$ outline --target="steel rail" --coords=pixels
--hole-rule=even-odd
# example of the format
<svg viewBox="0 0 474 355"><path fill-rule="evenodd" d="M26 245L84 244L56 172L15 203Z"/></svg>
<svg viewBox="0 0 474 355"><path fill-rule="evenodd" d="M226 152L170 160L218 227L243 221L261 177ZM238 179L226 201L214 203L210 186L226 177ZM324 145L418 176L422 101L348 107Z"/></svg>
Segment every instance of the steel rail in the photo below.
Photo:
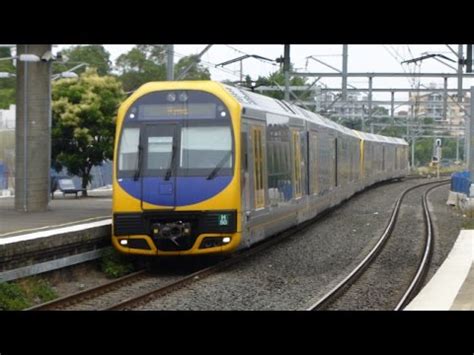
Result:
<svg viewBox="0 0 474 355"><path fill-rule="evenodd" d="M429 263L433 251L434 237L431 215L428 205L428 196L431 191L446 184L448 182L444 182L429 188L425 192L422 197L422 202L424 215L424 219L426 228L425 233L425 248L422 259L412 280L408 288L405 292L394 310L402 310L414 297L421 287L429 268Z"/></svg>
<svg viewBox="0 0 474 355"><path fill-rule="evenodd" d="M450 181L448 180L437 181L424 183L408 188L402 192L393 209L387 225L384 231L376 244L362 261L341 281L321 298L307 309L309 311L322 310L339 298L345 289L354 283L360 276L371 264L375 258L380 252L391 235L397 220L398 213L402 202L407 193L417 188L432 184L442 185L442 181L444 185Z"/></svg>
<svg viewBox="0 0 474 355"><path fill-rule="evenodd" d="M322 212L313 219L306 221L299 225L281 232L274 237L256 244L253 248L241 251L224 260L216 264L197 271L149 292L141 294L106 308L102 310L110 310L129 309L141 304L145 303L152 299L161 297L173 291L181 288L193 282L200 280L239 262L270 247L291 236L304 231L339 207L344 201ZM72 305L97 297L126 285L136 282L148 276L145 270L140 271L124 276L118 279L97 287L92 288L42 304L31 307L24 310L40 310L63 309ZM365 189L353 195L353 197L367 189ZM370 187L378 186L377 184Z"/></svg>
<svg viewBox="0 0 474 355"><path fill-rule="evenodd" d="M71 295L66 296L44 303L25 309L26 311L33 310L52 310L63 309L67 307L101 295L114 290L125 285L135 282L142 279L146 276L145 270L140 270L117 279L102 285L84 290Z"/></svg>

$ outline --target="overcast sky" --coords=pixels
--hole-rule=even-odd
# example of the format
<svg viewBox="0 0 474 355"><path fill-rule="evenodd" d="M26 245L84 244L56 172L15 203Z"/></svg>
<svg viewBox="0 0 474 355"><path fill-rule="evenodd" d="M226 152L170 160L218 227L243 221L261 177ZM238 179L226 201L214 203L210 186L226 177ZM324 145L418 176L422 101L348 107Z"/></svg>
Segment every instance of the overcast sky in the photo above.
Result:
<svg viewBox="0 0 474 355"><path fill-rule="evenodd" d="M423 60L416 70L414 64L400 64L401 61L418 57L426 53L433 53L442 54L456 61L455 56L446 45L349 45L348 72L407 72L421 69L422 72L432 72L455 73L454 70L432 58ZM215 68L216 64L247 54L254 54L271 59L279 58L283 53L283 45L214 45L202 58L202 64L209 68L213 80L220 81L226 79L234 81L239 80L239 71L240 67L238 61L223 68ZM332 66L340 69L342 65L342 45L291 45L291 61L297 71L332 72L331 69L307 57L314 56ZM252 58L243 61L243 75L250 75L252 79L256 79L259 75L264 76L278 69L278 65ZM409 78L373 78L373 87L393 88L403 88L410 87L418 83ZM183 56L199 53L207 45L175 45L175 63ZM135 45L104 45L110 53L113 61L121 54L130 50ZM368 79L362 78L349 78L348 83L358 87L368 87ZM334 78L324 78L319 81L331 87L340 87L342 79ZM421 80L421 84L428 86L432 82L442 87L443 79L427 78ZM374 95L374 99L389 100L390 94L380 93ZM464 89L474 85L474 79L464 79ZM457 78L447 80L449 88L455 88L457 84ZM398 93L396 99L404 99L408 96ZM455 62L444 61L454 67L458 67ZM457 45L450 45L455 50L459 49ZM67 46L60 46L54 50L59 50Z"/></svg>

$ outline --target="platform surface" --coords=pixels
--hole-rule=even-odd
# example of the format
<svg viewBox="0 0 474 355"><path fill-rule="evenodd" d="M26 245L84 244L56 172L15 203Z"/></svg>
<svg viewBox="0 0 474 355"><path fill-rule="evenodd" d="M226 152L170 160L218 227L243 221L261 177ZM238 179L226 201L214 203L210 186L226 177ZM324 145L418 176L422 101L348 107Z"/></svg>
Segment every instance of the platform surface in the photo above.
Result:
<svg viewBox="0 0 474 355"><path fill-rule="evenodd" d="M459 235L451 251L446 259L436 273L428 283L404 310L474 310L474 230L462 230Z"/></svg>
<svg viewBox="0 0 474 355"><path fill-rule="evenodd" d="M92 222L111 218L112 212L112 192L109 188L102 190L94 190L88 191L89 197L80 197L76 199L74 195L67 195L63 197L62 193L56 191L54 199L50 201L48 211L27 213L16 211L14 208L14 198L10 197L0 198L0 239L32 232L59 228L72 225Z"/></svg>

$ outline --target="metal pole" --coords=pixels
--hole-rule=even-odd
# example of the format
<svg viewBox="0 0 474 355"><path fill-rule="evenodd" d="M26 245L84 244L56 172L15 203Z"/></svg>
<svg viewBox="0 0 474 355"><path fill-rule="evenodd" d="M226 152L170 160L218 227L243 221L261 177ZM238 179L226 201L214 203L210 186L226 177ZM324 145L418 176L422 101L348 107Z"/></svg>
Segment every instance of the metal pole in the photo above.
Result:
<svg viewBox="0 0 474 355"><path fill-rule="evenodd" d="M415 167L415 151L416 139L414 135L412 137L411 157L412 164L412 168L414 171Z"/></svg>
<svg viewBox="0 0 474 355"><path fill-rule="evenodd" d="M342 47L343 52L342 57L342 100L345 101L347 100L347 82L348 62L348 45L344 44Z"/></svg>
<svg viewBox="0 0 474 355"><path fill-rule="evenodd" d="M469 122L469 140L468 138L469 144L469 157L468 161L469 161L468 166L471 178L472 180L474 176L474 141L473 143L474 135L474 124L472 124L472 119L474 116L474 86L471 86L471 104Z"/></svg>
<svg viewBox="0 0 474 355"><path fill-rule="evenodd" d="M361 115L361 131L364 132L365 132L365 115L364 111L365 109L365 105L362 106Z"/></svg>
<svg viewBox="0 0 474 355"><path fill-rule="evenodd" d="M169 81L173 81L174 79L174 45L167 45L167 80Z"/></svg>
<svg viewBox="0 0 474 355"><path fill-rule="evenodd" d="M394 123L394 94L395 94L393 90L391 93L391 115L392 123Z"/></svg>
<svg viewBox="0 0 474 355"><path fill-rule="evenodd" d="M457 96L457 102L460 103L462 102L462 98L463 92L462 93L463 83L463 66L462 62L463 56L463 45L458 45L458 82L457 87L458 91Z"/></svg>
<svg viewBox="0 0 474 355"><path fill-rule="evenodd" d="M464 160L466 165L466 169L469 169L470 159L470 131L471 119L470 115L466 114L465 115L465 120L464 149ZM471 97L471 113L472 111L472 101L473 99L471 95Z"/></svg>
<svg viewBox="0 0 474 355"><path fill-rule="evenodd" d="M369 119L370 121L372 117L372 79L374 78L370 77L369 78L369 85L368 102L368 107L369 113L368 111Z"/></svg>
<svg viewBox="0 0 474 355"><path fill-rule="evenodd" d="M290 99L290 78L289 74L290 70L290 45L286 44L284 46L284 64L283 68L284 70L285 84L284 97L285 101L289 101Z"/></svg>
<svg viewBox="0 0 474 355"><path fill-rule="evenodd" d="M459 159L459 147L460 143L459 145L460 142L459 135L457 136L456 145L456 160L458 163Z"/></svg>
<svg viewBox="0 0 474 355"><path fill-rule="evenodd" d="M23 172L23 211L28 213L28 203L27 205L28 197L28 143L28 69L29 63L25 61L24 66L24 100L23 104L24 124L24 138L23 146L24 151ZM25 53L28 53L28 45L25 45Z"/></svg>
<svg viewBox="0 0 474 355"><path fill-rule="evenodd" d="M242 85L243 81L243 60L240 60L240 82Z"/></svg>
<svg viewBox="0 0 474 355"><path fill-rule="evenodd" d="M444 79L444 83L443 102L443 118L446 122L447 118L447 104L448 94L447 90L448 86L448 79L446 76ZM451 123L450 121L449 123Z"/></svg>

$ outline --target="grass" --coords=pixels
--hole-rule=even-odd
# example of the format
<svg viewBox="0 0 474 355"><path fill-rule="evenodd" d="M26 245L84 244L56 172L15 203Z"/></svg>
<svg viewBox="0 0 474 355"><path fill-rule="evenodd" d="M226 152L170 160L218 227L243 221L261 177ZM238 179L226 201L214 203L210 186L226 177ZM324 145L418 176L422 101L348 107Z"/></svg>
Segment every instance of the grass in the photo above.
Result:
<svg viewBox="0 0 474 355"><path fill-rule="evenodd" d="M0 283L0 310L21 310L29 307L35 304L49 301L58 297L54 290L46 280L36 277L29 278L13 282L6 282Z"/></svg>
<svg viewBox="0 0 474 355"><path fill-rule="evenodd" d="M474 229L474 218L470 217L472 218L467 218L464 222L463 220L462 229Z"/></svg>
<svg viewBox="0 0 474 355"><path fill-rule="evenodd" d="M117 278L125 275L134 271L134 267L129 257L121 254L113 248L108 248L103 251L100 263L102 272L104 272L108 278Z"/></svg>

